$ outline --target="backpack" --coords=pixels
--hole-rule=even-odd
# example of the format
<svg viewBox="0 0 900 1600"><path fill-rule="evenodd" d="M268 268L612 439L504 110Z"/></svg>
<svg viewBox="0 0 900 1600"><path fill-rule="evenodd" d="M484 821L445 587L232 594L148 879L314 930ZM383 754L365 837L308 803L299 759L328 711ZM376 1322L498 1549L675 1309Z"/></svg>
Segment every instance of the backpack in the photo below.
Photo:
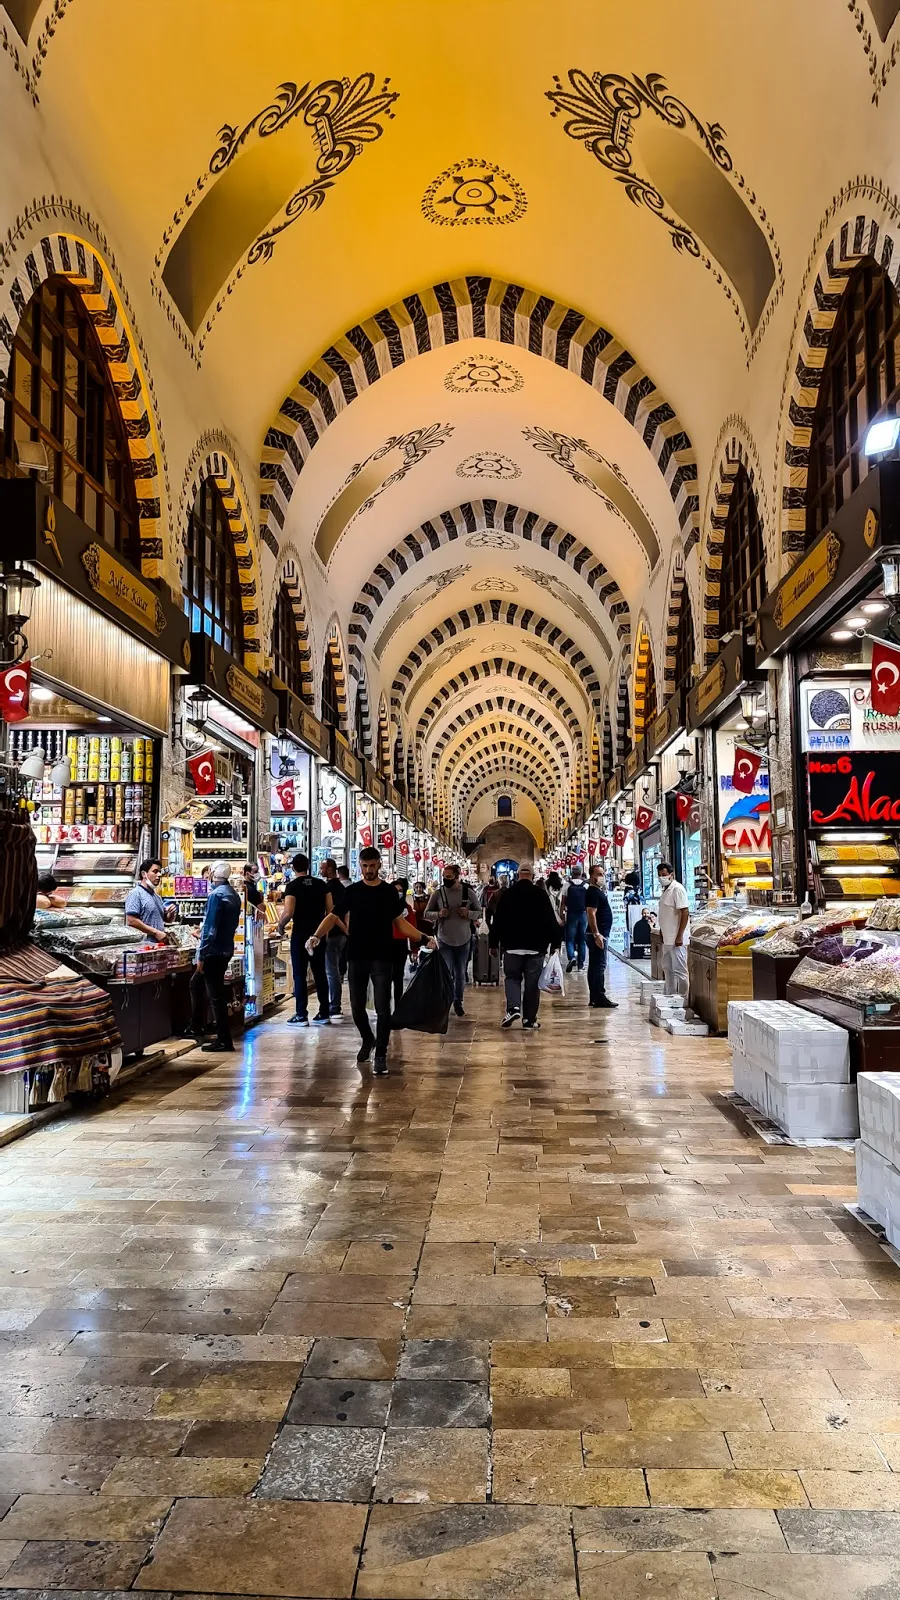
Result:
<svg viewBox="0 0 900 1600"><path fill-rule="evenodd" d="M468 907L470 900L468 883L464 882L461 884L462 890L462 894L461 907ZM446 889L442 886L440 892L445 910L450 910Z"/></svg>
<svg viewBox="0 0 900 1600"><path fill-rule="evenodd" d="M583 882L570 881L566 893L566 918L583 915L586 910L586 888Z"/></svg>

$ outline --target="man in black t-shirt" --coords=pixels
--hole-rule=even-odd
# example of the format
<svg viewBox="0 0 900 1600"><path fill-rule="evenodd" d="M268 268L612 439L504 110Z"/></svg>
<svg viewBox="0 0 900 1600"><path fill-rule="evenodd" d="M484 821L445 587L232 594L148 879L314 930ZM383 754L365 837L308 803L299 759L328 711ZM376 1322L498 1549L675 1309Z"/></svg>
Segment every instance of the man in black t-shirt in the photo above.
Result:
<svg viewBox="0 0 900 1600"><path fill-rule="evenodd" d="M433 947L435 943L406 920L402 898L393 887L380 879L381 856L377 849L368 846L359 852L362 880L346 888L343 904L343 922L348 938L347 948L350 998L353 1019L362 1040L356 1063L363 1065L375 1049L374 1070L377 1075L387 1074L386 1053L390 1035L394 927L416 943L424 942ZM342 921L333 913L324 917L306 943L314 959L330 929ZM377 1019L377 1030L373 1039L367 1008L368 990L371 980Z"/></svg>
<svg viewBox="0 0 900 1600"><path fill-rule="evenodd" d="M342 982L346 964L345 954L347 938L343 928L344 901L348 885L341 881L335 861L329 857L320 864L320 875L332 897L332 911L342 922L330 930L325 941L325 961L329 992L330 1014L333 1019L342 1017Z"/></svg>
<svg viewBox="0 0 900 1600"><path fill-rule="evenodd" d="M310 876L308 856L299 853L292 860L294 875L286 886L282 911L277 928L280 936L288 922L292 921L291 950L295 1000L295 1015L288 1020L293 1024L308 1025L308 971L311 967L320 1009L313 1020L317 1024L328 1024L330 1020L330 1006L324 944L310 956L306 948L306 942L324 917L331 913L334 907L328 885L320 878Z"/></svg>

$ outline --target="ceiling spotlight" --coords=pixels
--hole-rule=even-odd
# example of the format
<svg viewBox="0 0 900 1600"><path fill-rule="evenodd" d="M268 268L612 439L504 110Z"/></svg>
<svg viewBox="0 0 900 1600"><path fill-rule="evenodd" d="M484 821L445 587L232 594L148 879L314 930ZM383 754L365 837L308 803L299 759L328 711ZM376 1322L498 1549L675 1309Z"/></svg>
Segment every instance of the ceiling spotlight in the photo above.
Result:
<svg viewBox="0 0 900 1600"><path fill-rule="evenodd" d="M842 629L833 630L830 636L833 640L842 642L851 639L853 635L851 629L841 628Z"/></svg>
<svg viewBox="0 0 900 1600"><path fill-rule="evenodd" d="M846 626L850 628L858 628L865 627L865 617L861 615L859 616L854 616L845 618Z"/></svg>
<svg viewBox="0 0 900 1600"><path fill-rule="evenodd" d="M861 607L861 610L868 615L877 615L887 609L887 602L879 601L872 601L864 603Z"/></svg>

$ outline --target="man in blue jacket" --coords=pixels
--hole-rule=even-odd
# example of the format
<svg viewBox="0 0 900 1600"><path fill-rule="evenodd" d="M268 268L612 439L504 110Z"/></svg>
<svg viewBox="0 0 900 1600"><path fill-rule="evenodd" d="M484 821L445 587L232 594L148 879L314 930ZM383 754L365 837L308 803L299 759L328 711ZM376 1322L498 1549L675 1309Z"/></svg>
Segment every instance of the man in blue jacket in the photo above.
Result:
<svg viewBox="0 0 900 1600"><path fill-rule="evenodd" d="M207 1053L232 1051L234 1047L231 1035L225 986L225 973L234 953L234 939L241 913L242 900L229 882L231 868L225 861L213 864L209 876L211 887L197 953L196 968L191 980L192 1036L199 1038L205 1033L205 1003L208 998L215 1025L215 1038L201 1047Z"/></svg>
<svg viewBox="0 0 900 1600"><path fill-rule="evenodd" d="M616 1008L617 1003L608 998L605 989L605 981L607 962L607 945L613 922L613 916L604 885L602 865L593 865L590 870L590 879L586 897L586 915L588 926L588 974L589 1004L591 1008Z"/></svg>

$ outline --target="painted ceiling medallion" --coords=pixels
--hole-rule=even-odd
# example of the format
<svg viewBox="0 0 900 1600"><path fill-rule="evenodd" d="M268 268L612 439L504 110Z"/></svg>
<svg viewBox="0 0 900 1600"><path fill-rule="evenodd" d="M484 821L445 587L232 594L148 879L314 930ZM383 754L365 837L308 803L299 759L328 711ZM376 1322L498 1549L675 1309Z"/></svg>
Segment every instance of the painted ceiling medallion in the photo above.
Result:
<svg viewBox="0 0 900 1600"><path fill-rule="evenodd" d="M527 210L527 200L523 189L510 175L493 163L472 158L457 161L431 182L422 199L422 211L427 220L439 226L501 225L517 221Z"/></svg>
<svg viewBox="0 0 900 1600"><path fill-rule="evenodd" d="M466 394L489 394L504 395L518 392L523 386L524 379L519 371L503 360L488 354L482 354L467 357L455 365L447 374L444 381L445 386L451 393Z"/></svg>
<svg viewBox="0 0 900 1600"><path fill-rule="evenodd" d="M494 577L487 577L472 585L472 593L488 593L513 594L518 592L517 586L506 580Z"/></svg>
<svg viewBox="0 0 900 1600"><path fill-rule="evenodd" d="M486 530L469 537L466 541L466 547L470 549L493 549L510 551L518 548L518 541L512 536L504 532L492 530Z"/></svg>
<svg viewBox="0 0 900 1600"><path fill-rule="evenodd" d="M513 460L505 455L492 452L476 452L465 459L456 467L456 474L463 478L474 478L483 477L506 481L516 480L521 474L521 470Z"/></svg>

